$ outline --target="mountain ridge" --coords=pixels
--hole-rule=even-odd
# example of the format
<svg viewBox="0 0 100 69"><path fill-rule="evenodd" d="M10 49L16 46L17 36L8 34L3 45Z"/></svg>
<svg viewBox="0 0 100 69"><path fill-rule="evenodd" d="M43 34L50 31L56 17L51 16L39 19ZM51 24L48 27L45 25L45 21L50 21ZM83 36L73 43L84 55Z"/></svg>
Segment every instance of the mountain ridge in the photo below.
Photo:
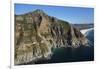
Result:
<svg viewBox="0 0 100 69"><path fill-rule="evenodd" d="M85 36L80 32L81 31L70 24L71 23L55 18L56 17L52 17L48 15L44 12L43 11L38 9L38 10L21 15L19 15L15 16L15 64L19 64L26 63L32 61L36 62L36 60L43 59L50 59L51 55L52 57L53 52L52 50L56 48L65 47L65 48L69 47L73 48L77 48L81 46L87 46L88 42L87 38L85 38Z"/></svg>

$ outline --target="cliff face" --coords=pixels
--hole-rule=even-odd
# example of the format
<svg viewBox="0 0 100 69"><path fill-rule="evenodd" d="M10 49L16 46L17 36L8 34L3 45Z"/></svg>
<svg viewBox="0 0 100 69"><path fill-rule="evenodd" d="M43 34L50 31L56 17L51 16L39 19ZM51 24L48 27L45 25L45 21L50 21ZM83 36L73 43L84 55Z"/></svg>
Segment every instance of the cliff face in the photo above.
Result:
<svg viewBox="0 0 100 69"><path fill-rule="evenodd" d="M87 46L85 45L89 42L88 41L80 31L80 30L74 27L67 22L61 20L54 17L49 16L46 14L41 10L37 10L35 11L21 15L15 15L15 64L19 64L26 63L32 61L36 62L37 60L42 59L50 59L51 55L52 57L53 52L52 50L59 47L59 48L62 47L66 47L77 48L81 46Z"/></svg>

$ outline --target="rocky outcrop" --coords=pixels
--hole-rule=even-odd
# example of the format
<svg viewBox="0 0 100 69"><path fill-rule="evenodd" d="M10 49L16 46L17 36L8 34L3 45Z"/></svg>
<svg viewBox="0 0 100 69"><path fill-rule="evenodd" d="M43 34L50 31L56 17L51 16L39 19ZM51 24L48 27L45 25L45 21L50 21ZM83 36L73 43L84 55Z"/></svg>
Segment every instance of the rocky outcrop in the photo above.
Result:
<svg viewBox="0 0 100 69"><path fill-rule="evenodd" d="M66 47L77 48L81 46L87 46L85 45L89 42L88 41L85 37L80 31L80 30L74 27L67 22L56 18L54 17L49 16L43 12L44 11L38 9L38 10L31 12L21 15L15 15L15 64L19 64L26 63L31 61L36 62L37 60L44 59L50 59L51 55L52 57L53 52L52 50L59 47L59 48L62 47Z"/></svg>

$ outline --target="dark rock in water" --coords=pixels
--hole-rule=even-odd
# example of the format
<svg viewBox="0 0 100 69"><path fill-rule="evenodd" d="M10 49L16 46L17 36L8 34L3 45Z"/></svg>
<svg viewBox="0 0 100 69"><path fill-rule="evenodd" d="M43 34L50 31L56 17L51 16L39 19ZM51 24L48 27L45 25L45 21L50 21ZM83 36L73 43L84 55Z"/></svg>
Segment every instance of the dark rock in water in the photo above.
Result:
<svg viewBox="0 0 100 69"><path fill-rule="evenodd" d="M88 42L87 38L80 32L80 30L75 27L74 27L68 22L58 19L54 17L49 16L41 10L38 9L38 10L21 15L15 15L15 65L18 64L26 64L30 62L38 63L38 61L42 60L56 59L53 57L57 56L56 55L53 50L60 48L62 49L63 47L66 49L63 49L65 53L66 54L64 54L62 50L62 54L57 54L60 55L58 58L55 58L57 59L60 59L64 61L71 61L71 59L65 60L64 58L63 60L63 53L66 58L69 57L65 55L67 55L71 55L71 52L73 55L73 49L76 49L82 47L80 46L86 47L86 45ZM61 52L57 52L60 53L61 53ZM61 56L62 56L62 57L59 57Z"/></svg>

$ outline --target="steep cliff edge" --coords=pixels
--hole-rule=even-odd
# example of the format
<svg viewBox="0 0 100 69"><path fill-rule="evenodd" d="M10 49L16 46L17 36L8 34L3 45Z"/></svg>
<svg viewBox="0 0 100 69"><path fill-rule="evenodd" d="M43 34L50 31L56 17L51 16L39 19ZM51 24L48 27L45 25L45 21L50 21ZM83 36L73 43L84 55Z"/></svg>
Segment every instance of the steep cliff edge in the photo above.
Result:
<svg viewBox="0 0 100 69"><path fill-rule="evenodd" d="M85 37L80 31L80 30L74 27L70 24L67 22L56 18L51 16L49 16L41 10L38 9L36 10L35 11L20 15L15 15L15 64L19 64L26 63L32 61L36 62L37 60L42 59L50 59L50 57L51 57L53 53L53 49L62 47L66 47L77 48L81 46L87 46L88 41Z"/></svg>

